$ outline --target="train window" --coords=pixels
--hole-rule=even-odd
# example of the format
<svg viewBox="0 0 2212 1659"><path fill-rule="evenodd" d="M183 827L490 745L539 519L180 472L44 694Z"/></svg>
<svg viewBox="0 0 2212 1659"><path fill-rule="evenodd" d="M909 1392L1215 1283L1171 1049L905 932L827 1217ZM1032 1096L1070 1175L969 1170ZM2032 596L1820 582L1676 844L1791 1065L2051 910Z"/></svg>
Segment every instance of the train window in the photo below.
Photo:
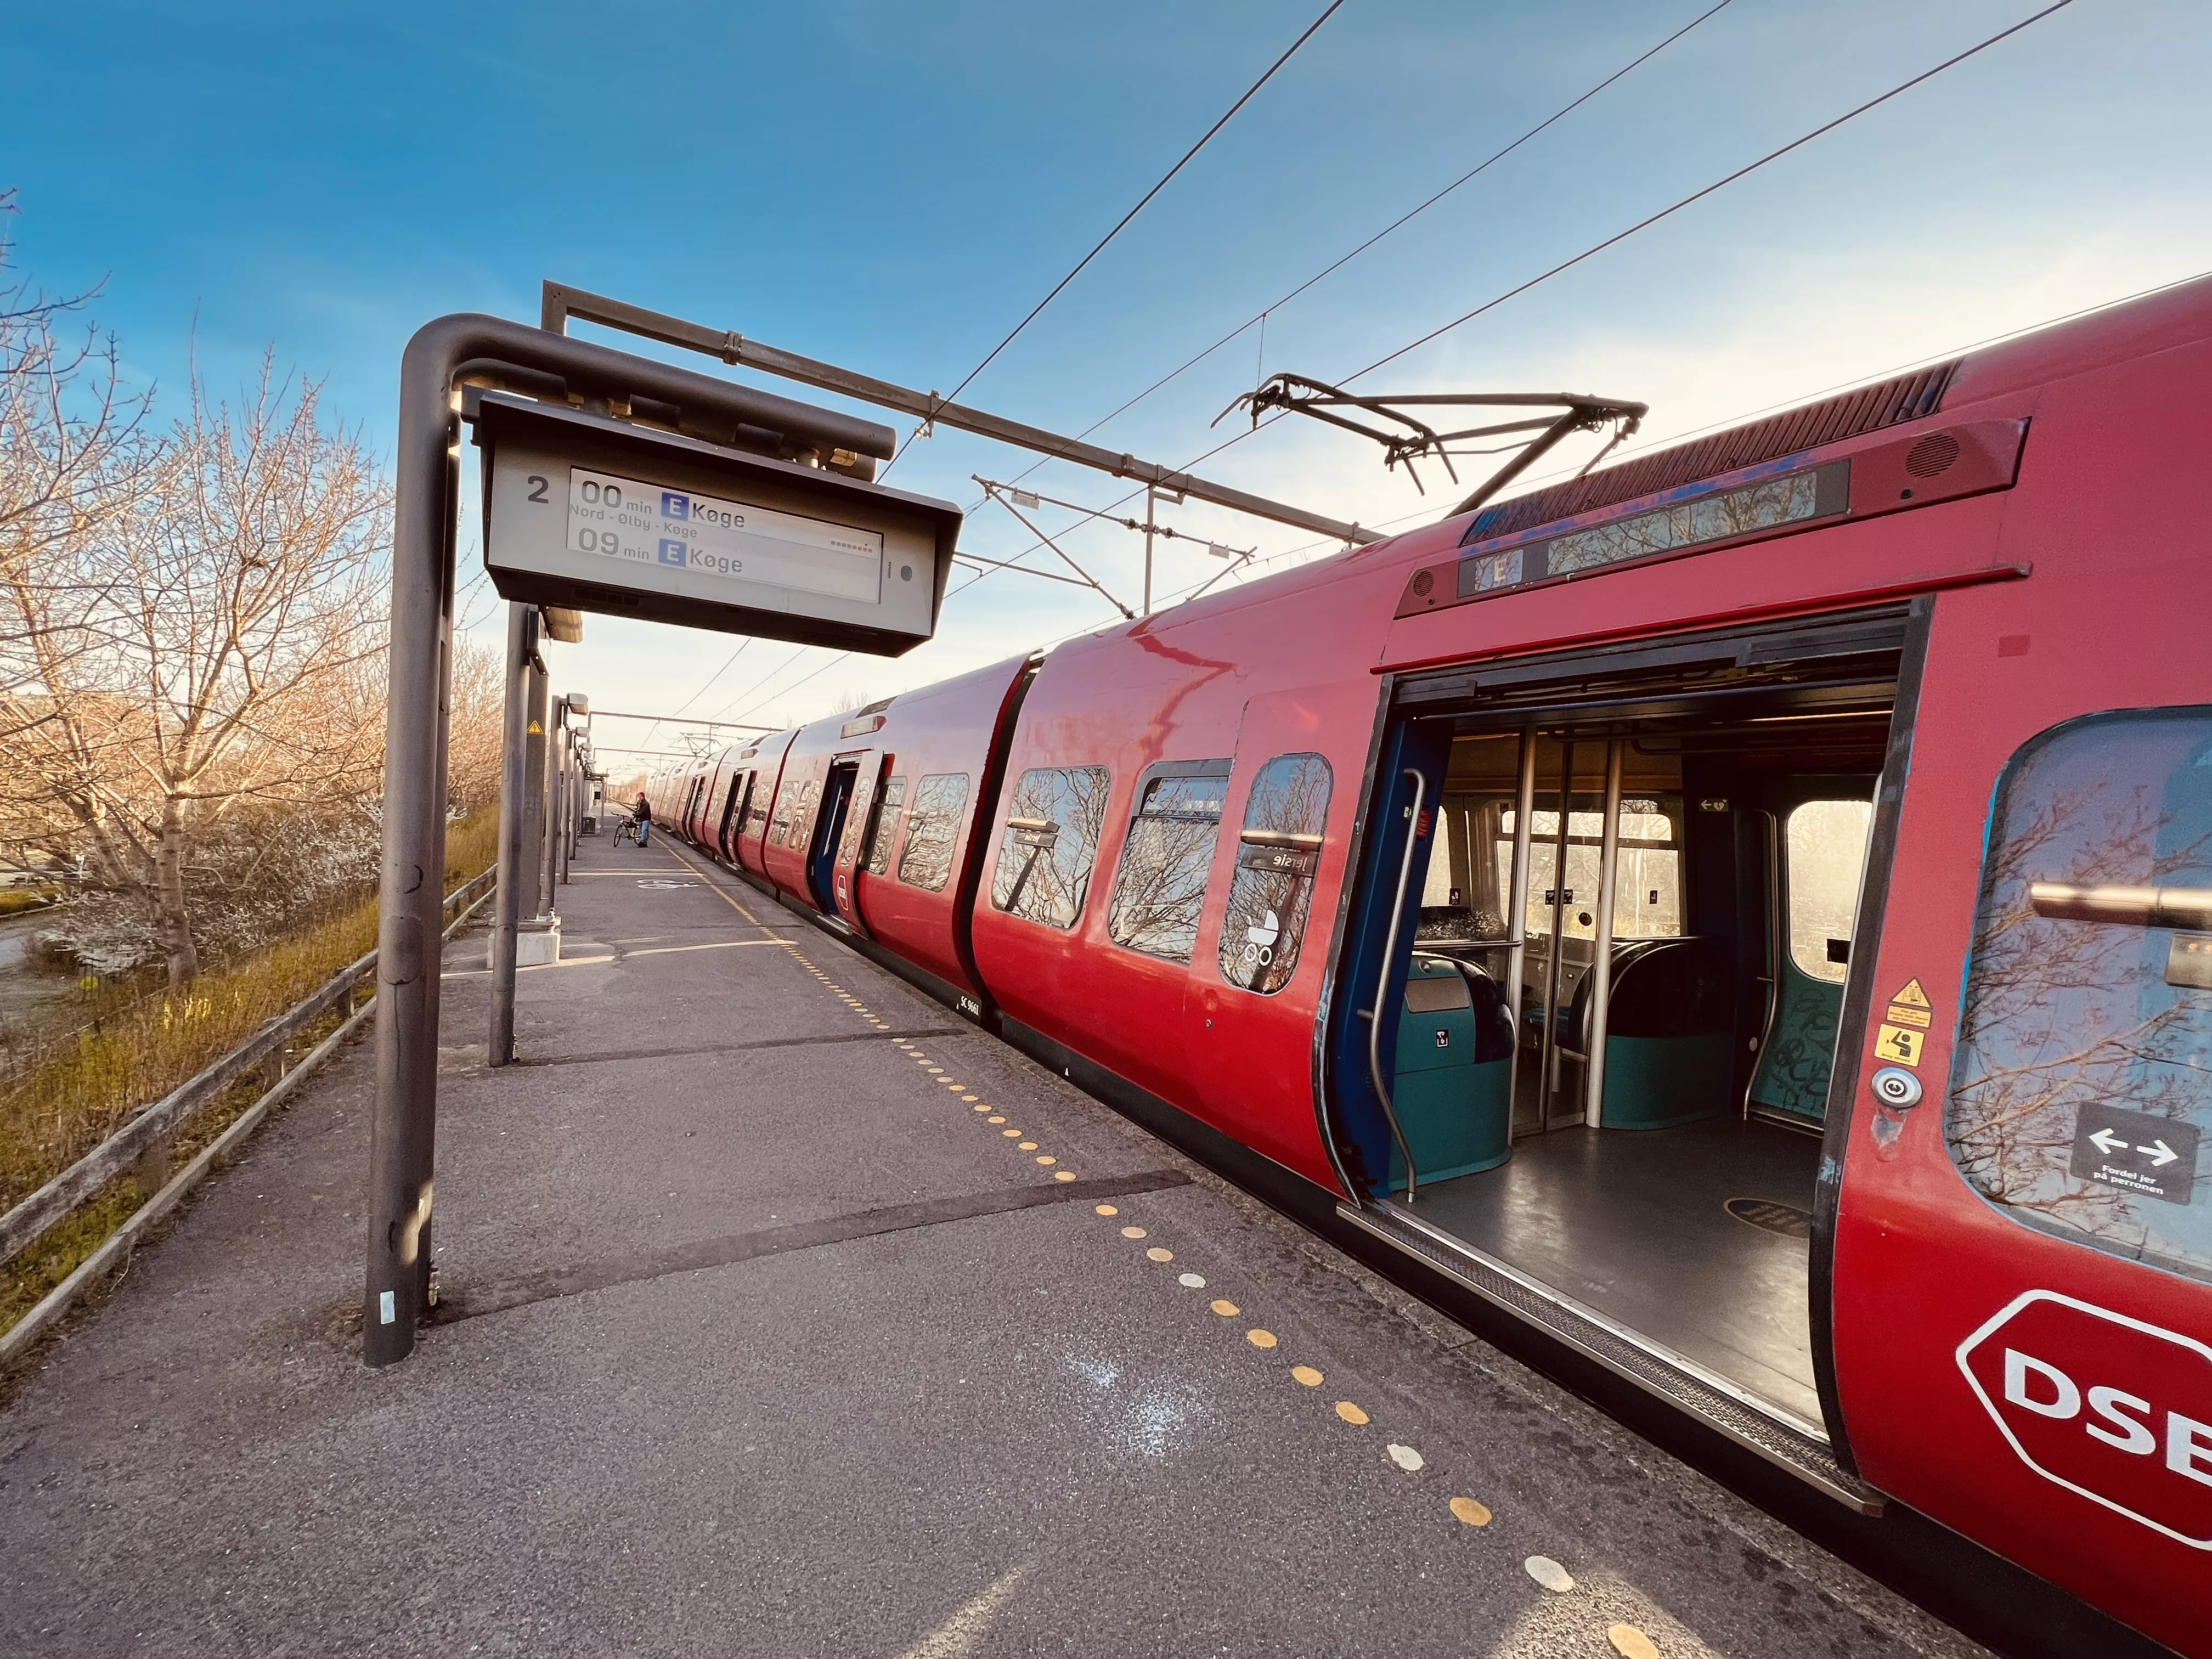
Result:
<svg viewBox="0 0 2212 1659"><path fill-rule="evenodd" d="M1220 973L1231 985L1264 994L1273 994L1289 983L1297 963L1321 853L1333 782L1329 763L1318 754L1299 753L1273 757L1256 775L1246 811L1218 948Z"/></svg>
<svg viewBox="0 0 2212 1659"><path fill-rule="evenodd" d="M1000 911L1062 929L1071 928L1084 909L1103 827L1110 781L1107 769L1034 769L1022 775L1012 799L994 880L992 902Z"/></svg>
<svg viewBox="0 0 2212 1659"><path fill-rule="evenodd" d="M793 826L794 809L799 793L796 781L786 781L776 794L774 819L769 837L769 844L779 846L786 845Z"/></svg>
<svg viewBox="0 0 2212 1659"><path fill-rule="evenodd" d="M2199 1165L2212 1126L2212 706L2092 715L2052 729L2027 744L2008 765L1996 795L1944 1126L1953 1156L1972 1184L2015 1218L2043 1231L2203 1279L2212 1280L2212 1182Z"/></svg>
<svg viewBox="0 0 2212 1659"><path fill-rule="evenodd" d="M898 866L899 881L933 891L944 889L955 858L959 828L969 790L969 777L962 774L925 775L917 784L904 846Z"/></svg>
<svg viewBox="0 0 2212 1659"><path fill-rule="evenodd" d="M836 857L836 865L841 868L853 865L869 815L867 811L852 810L848 805ZM866 788L866 780L856 782L855 788Z"/></svg>
<svg viewBox="0 0 2212 1659"><path fill-rule="evenodd" d="M1811 979L1840 985L1846 980L1856 908L1873 812L1870 800L1842 799L1805 801L1790 812L1785 827L1784 880L1790 952L1796 969Z"/></svg>
<svg viewBox="0 0 2212 1659"><path fill-rule="evenodd" d="M1682 931L1681 854L1682 799L1680 796L1621 799L1615 884L1615 939L1679 937ZM1552 808L1538 807L1532 814L1527 927L1531 934L1552 933L1555 893L1568 939L1594 939L1601 861L1602 811L1571 810L1569 817L1565 892L1557 894L1559 817L1555 794ZM1508 805L1498 814L1493 851L1500 893L1510 891L1516 809Z"/></svg>
<svg viewBox="0 0 2212 1659"><path fill-rule="evenodd" d="M750 835L760 833L768 822L770 811L769 792L756 787L750 791L750 804L746 825L746 833Z"/></svg>
<svg viewBox="0 0 2212 1659"><path fill-rule="evenodd" d="M1230 762L1171 763L1152 769L1142 783L1121 860L1108 925L1115 943L1148 954L1187 963L1192 956L1226 791Z"/></svg>
<svg viewBox="0 0 2212 1659"><path fill-rule="evenodd" d="M796 848L804 848L807 845L809 828L812 820L814 808L819 792L819 783L811 781L801 786L792 811L787 836L788 844Z"/></svg>
<svg viewBox="0 0 2212 1659"><path fill-rule="evenodd" d="M887 873L892 846L896 838L907 781L901 775L888 779L870 810L867 838L862 857L867 872L879 876Z"/></svg>

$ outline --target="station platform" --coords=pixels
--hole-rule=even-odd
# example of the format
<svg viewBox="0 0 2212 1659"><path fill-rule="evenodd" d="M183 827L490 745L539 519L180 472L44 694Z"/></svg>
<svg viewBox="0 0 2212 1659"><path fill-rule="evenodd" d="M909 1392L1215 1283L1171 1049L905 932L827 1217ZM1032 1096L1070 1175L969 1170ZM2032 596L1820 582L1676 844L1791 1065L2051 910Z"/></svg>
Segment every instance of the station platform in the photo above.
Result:
<svg viewBox="0 0 2212 1659"><path fill-rule="evenodd" d="M359 1361L359 1303L372 1051L356 1042L208 1188L179 1224L0 1402L0 1644L13 1655L687 1654L948 1659L969 1655L1969 1656L1981 1648L1523 1368L686 848L586 842L562 894L563 960L520 975L520 1065L487 1069L485 934L447 947L434 1241L441 1304L409 1362L373 1371Z"/></svg>

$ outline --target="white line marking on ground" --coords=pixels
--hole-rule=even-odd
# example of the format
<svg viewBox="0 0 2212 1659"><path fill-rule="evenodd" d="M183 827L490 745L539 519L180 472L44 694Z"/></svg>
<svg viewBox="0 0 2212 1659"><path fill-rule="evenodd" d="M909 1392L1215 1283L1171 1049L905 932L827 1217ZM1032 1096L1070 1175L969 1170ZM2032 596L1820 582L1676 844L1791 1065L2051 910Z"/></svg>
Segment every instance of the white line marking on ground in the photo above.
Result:
<svg viewBox="0 0 2212 1659"><path fill-rule="evenodd" d="M998 1613L1029 1569L1024 1565L1013 1568L901 1656L899 1659L963 1659L975 1651Z"/></svg>

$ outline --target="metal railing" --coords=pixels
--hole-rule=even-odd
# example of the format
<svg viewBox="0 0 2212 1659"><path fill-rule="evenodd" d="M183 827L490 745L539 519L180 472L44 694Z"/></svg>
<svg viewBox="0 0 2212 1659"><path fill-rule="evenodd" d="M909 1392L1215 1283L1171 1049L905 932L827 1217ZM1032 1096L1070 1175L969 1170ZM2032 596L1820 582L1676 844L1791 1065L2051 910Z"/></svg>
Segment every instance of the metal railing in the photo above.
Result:
<svg viewBox="0 0 2212 1659"><path fill-rule="evenodd" d="M10 1261L49 1229L76 1212L119 1176L131 1173L147 1198L89 1256L0 1337L0 1365L23 1352L92 1286L125 1259L139 1237L159 1221L349 1037L377 1007L374 990L361 1000L362 988L373 985L378 954L374 950L349 965L300 1002L168 1094L143 1109L88 1154L0 1217L0 1264ZM179 1170L169 1170L172 1145L201 1110L258 1067L268 1085L250 1107ZM453 916L441 933L449 939L492 894L495 870L486 870L446 896L445 909ZM288 1044L341 1005L347 1017L309 1053L292 1061Z"/></svg>

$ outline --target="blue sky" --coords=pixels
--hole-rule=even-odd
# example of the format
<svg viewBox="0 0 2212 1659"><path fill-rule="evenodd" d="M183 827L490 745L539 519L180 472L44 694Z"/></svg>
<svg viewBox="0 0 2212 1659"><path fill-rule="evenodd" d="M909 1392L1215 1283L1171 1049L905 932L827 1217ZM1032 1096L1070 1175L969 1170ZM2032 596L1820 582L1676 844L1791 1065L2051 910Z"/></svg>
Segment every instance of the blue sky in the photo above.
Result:
<svg viewBox="0 0 2212 1659"><path fill-rule="evenodd" d="M535 319L539 280L554 276L919 387L950 389L1313 18L1321 0L1062 6L847 3L806 5L16 6L0 17L0 185L19 190L16 263L52 289L106 283L95 308L136 375L174 410L192 357L219 394L248 376L264 349L327 385L326 404L388 452L398 349L420 322L456 309ZM1576 389L1650 401L1651 442L2212 267L2211 9L2198 0L2079 0L2067 10L1385 370L1371 389ZM1352 1L967 394L967 400L1062 431L1085 427L1711 4ZM1265 370L1338 377L2038 9L2032 0L1734 0L1715 17L1317 289L1244 336L1098 434L1112 447L1180 465L1221 439L1211 419ZM699 695L737 641L595 618L556 673L604 707L802 720L1108 622L1113 612L1073 588L1001 574L949 602L937 641L888 663L760 642ZM1371 525L1437 509L1359 443L1291 422L1207 464L1217 477ZM971 473L1008 477L1028 459L949 432L914 447L892 480L969 505ZM1305 538L1193 506L1164 518L1277 556ZM1127 595L1136 589L1135 539L1094 526L1069 544ZM996 507L973 514L963 545L1004 558L1030 541ZM1112 481L1054 466L1031 482L1103 506ZM1162 556L1162 591L1187 587L1220 567L1180 549Z"/></svg>

